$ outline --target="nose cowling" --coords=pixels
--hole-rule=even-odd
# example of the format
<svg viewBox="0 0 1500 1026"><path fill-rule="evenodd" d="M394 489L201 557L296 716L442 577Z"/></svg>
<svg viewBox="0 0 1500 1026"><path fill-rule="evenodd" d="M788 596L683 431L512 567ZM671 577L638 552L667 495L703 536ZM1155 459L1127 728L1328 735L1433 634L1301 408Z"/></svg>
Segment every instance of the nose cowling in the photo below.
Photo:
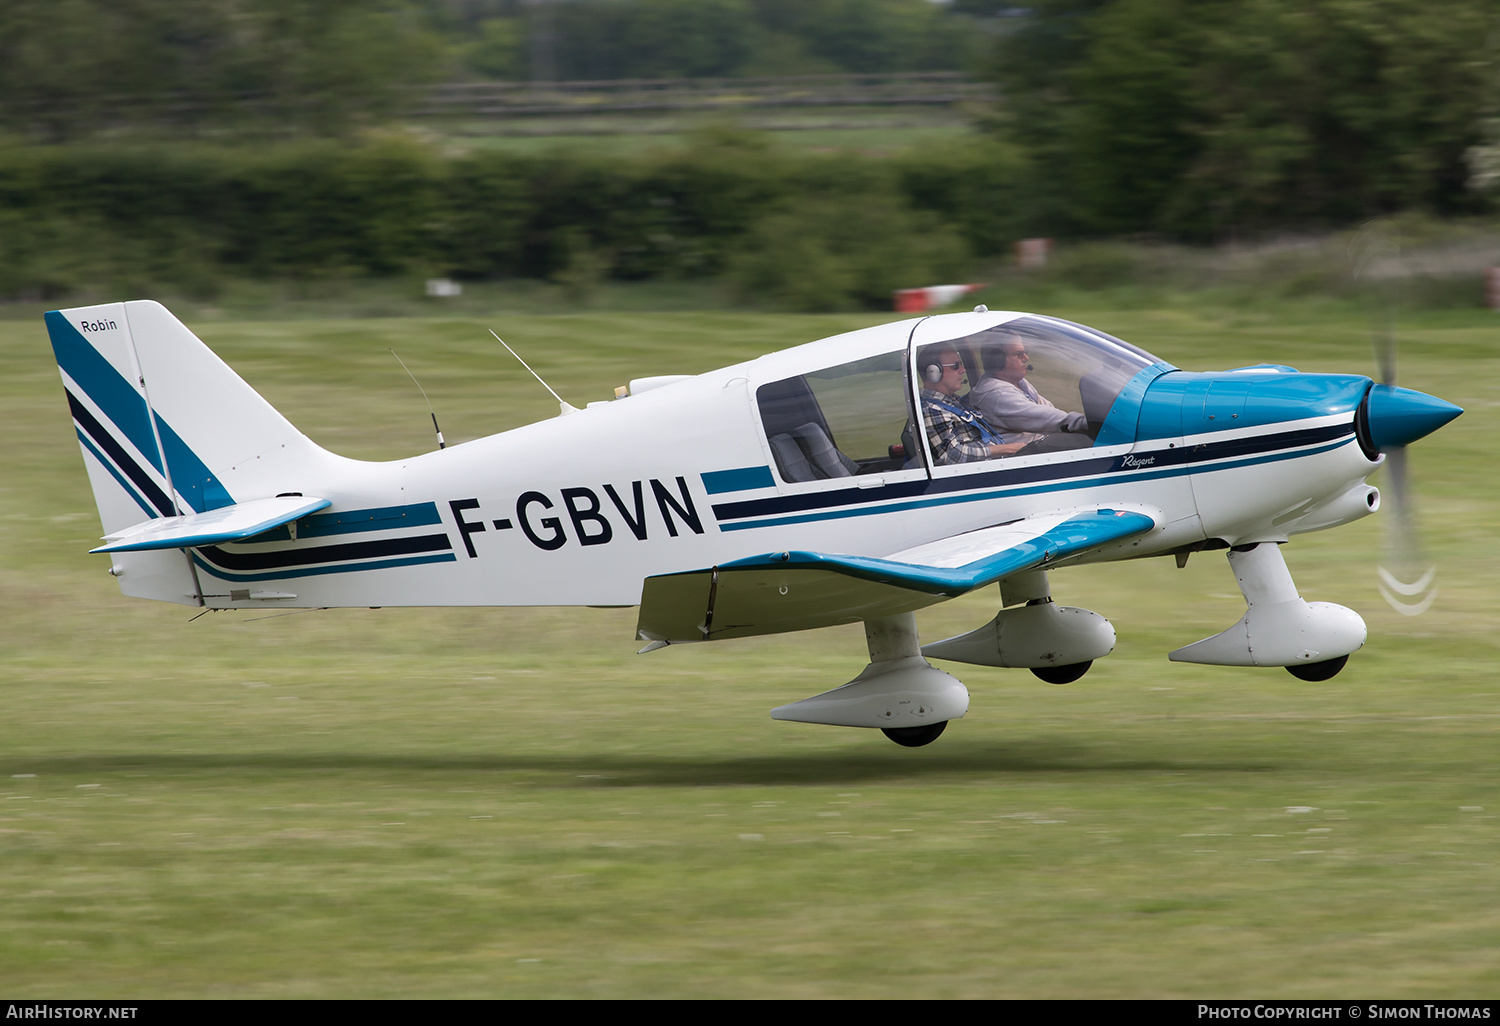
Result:
<svg viewBox="0 0 1500 1026"><path fill-rule="evenodd" d="M1439 429L1464 412L1462 408L1437 397L1415 390L1375 383L1371 388L1365 401L1364 425L1368 433L1369 448L1380 451L1405 446Z"/></svg>

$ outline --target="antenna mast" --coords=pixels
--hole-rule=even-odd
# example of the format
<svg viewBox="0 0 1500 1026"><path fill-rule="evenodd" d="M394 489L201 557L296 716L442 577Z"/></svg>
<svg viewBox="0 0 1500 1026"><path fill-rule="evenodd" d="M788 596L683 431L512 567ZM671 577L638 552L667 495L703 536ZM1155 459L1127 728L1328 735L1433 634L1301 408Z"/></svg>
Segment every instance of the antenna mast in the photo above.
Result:
<svg viewBox="0 0 1500 1026"><path fill-rule="evenodd" d="M407 373L419 390L428 406L436 435L439 449L445 449L444 437L440 429L431 403L420 383L394 350L390 347L392 354Z"/></svg>
<svg viewBox="0 0 1500 1026"><path fill-rule="evenodd" d="M563 400L512 348L491 329L489 329L492 336L514 356L522 365L558 402L560 407L560 416L578 412L577 408Z"/></svg>

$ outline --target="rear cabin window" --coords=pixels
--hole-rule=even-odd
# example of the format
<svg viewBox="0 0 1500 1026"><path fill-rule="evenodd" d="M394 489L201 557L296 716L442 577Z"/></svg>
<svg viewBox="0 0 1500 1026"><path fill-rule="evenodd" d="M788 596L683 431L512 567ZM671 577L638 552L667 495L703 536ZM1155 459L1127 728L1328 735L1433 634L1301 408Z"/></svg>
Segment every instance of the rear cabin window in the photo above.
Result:
<svg viewBox="0 0 1500 1026"><path fill-rule="evenodd" d="M903 353L893 352L765 384L756 391L761 418L781 479L788 483L831 479L892 471L920 465L918 451L912 441L904 384Z"/></svg>

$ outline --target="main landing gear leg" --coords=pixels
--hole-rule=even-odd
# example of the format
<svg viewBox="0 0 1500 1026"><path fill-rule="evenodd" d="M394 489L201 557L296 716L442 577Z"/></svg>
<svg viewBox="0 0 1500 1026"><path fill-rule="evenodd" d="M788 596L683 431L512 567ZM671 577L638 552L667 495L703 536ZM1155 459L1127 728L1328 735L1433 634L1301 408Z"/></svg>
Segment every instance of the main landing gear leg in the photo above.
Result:
<svg viewBox="0 0 1500 1026"><path fill-rule="evenodd" d="M944 731L946 721L964 716L970 696L961 682L929 664L920 652L914 612L866 621L865 626L870 663L857 678L837 689L772 710L775 719L881 729L891 740L909 748L931 743Z"/></svg>
<svg viewBox="0 0 1500 1026"><path fill-rule="evenodd" d="M1109 654L1115 646L1115 631L1105 618L1088 610L1057 605L1052 599L1046 571L1031 571L1001 580L1002 608L991 622L973 631L925 646L923 652L926 656L992 666L1029 668L1036 677L1051 684L1066 684L1078 680L1089 670L1093 661Z"/></svg>
<svg viewBox="0 0 1500 1026"><path fill-rule="evenodd" d="M921 653L914 613L907 613L898 616L868 621L864 624L871 666L915 659L932 669ZM910 726L881 727L882 733L892 741L905 747L922 747L935 741L945 731L947 720Z"/></svg>

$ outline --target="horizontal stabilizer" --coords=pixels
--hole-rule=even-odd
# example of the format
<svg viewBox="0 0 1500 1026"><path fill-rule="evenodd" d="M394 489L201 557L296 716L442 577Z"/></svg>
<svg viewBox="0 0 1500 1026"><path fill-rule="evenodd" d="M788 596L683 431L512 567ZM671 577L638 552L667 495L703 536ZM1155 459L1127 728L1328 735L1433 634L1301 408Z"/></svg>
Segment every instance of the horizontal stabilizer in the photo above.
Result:
<svg viewBox="0 0 1500 1026"><path fill-rule="evenodd" d="M715 640L814 628L900 614L945 600L1027 570L1052 566L1061 560L1145 533L1156 527L1153 518L1143 513L1105 509L1048 513L931 542L881 558L799 551L766 553L703 570L647 578L643 592L637 632L643 640L688 641Z"/></svg>
<svg viewBox="0 0 1500 1026"><path fill-rule="evenodd" d="M331 500L297 495L256 500L189 515L152 519L105 537L106 545L93 549L92 553L173 549L211 545L247 539L331 506Z"/></svg>

